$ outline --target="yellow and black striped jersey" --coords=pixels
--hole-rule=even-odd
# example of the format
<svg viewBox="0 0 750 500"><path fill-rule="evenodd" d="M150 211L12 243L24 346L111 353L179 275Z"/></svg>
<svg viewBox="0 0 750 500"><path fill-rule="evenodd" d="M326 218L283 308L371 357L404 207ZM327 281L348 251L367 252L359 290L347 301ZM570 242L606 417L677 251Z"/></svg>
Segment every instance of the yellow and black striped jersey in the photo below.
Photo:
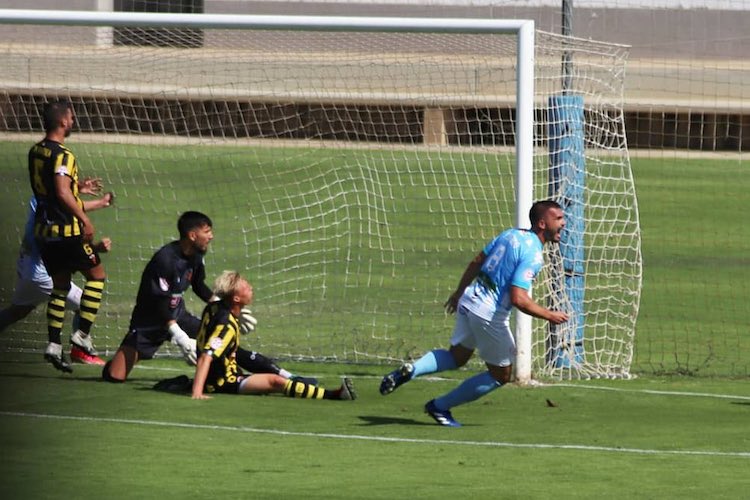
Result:
<svg viewBox="0 0 750 500"><path fill-rule="evenodd" d="M71 190L79 206L83 207L78 190L78 167L76 159L72 152L62 144L48 139L44 139L29 150L28 159L29 176L32 189L37 201L36 217L34 230L37 237L52 238L80 236L82 232L80 221L61 204L56 194L55 183L55 176L62 175L69 177Z"/></svg>
<svg viewBox="0 0 750 500"><path fill-rule="evenodd" d="M204 309L201 319L201 326L197 337L196 344L199 358L202 354L208 354L213 358L205 384L205 389L208 393L220 390L226 384L236 384L240 374L236 360L236 353L239 346L239 322L231 313L229 308L221 301L215 301L208 304Z"/></svg>

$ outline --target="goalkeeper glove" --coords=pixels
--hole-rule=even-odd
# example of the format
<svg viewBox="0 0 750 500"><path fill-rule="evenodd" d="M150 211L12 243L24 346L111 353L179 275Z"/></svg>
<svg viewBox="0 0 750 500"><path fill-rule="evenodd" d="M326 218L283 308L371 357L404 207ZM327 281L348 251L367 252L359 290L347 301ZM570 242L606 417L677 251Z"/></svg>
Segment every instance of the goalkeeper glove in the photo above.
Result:
<svg viewBox="0 0 750 500"><path fill-rule="evenodd" d="M248 334L254 331L257 324L257 320L252 314L250 309L246 308L242 308L240 315L239 321L240 325L240 329L243 334Z"/></svg>
<svg viewBox="0 0 750 500"><path fill-rule="evenodd" d="M196 345L196 341L192 339L181 329L179 325L175 322L168 327L168 331L171 335L171 342L181 348L184 359L188 365L195 366L197 362Z"/></svg>

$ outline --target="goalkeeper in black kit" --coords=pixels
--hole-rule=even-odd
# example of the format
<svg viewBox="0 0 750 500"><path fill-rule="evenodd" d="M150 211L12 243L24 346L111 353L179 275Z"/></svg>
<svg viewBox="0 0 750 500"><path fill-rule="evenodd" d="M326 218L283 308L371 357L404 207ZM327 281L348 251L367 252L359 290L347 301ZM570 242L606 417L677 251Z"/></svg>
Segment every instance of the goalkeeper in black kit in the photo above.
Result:
<svg viewBox="0 0 750 500"><path fill-rule="evenodd" d="M202 212L188 211L181 215L177 224L180 238L162 247L156 252L143 271L136 302L131 317L129 329L114 356L103 368L102 379L111 382L125 382L133 367L138 361L152 358L164 342L169 341L179 347L188 365L196 365L196 337L200 328L200 319L188 312L182 295L189 287L203 302L209 302L214 294L205 283L204 257L213 238L212 220ZM277 366L273 361L256 352L239 349L236 358L239 366L253 373L271 373L292 379L293 374ZM248 309L243 308L240 317L240 329L245 333L253 331L257 322Z"/></svg>

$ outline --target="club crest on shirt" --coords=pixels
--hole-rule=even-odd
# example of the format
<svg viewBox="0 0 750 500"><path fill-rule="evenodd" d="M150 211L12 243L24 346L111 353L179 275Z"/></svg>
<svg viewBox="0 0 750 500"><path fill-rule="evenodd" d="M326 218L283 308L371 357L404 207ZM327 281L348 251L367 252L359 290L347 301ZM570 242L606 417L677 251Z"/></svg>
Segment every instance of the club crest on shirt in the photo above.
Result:
<svg viewBox="0 0 750 500"><path fill-rule="evenodd" d="M222 339L218 337L214 337L210 342L210 346L213 350L217 350L221 348L223 344L223 343Z"/></svg>

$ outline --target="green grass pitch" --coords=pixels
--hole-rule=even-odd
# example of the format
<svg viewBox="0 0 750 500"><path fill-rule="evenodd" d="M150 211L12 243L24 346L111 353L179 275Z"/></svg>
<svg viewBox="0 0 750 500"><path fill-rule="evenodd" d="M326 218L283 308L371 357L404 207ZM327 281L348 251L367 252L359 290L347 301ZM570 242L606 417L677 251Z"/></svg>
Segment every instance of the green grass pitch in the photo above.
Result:
<svg viewBox="0 0 750 500"><path fill-rule="evenodd" d="M217 396L207 401L194 401L186 396L157 393L149 388L157 379L189 370L178 360L157 360L137 367L129 384L117 386L97 381L99 368L78 366L72 376L59 375L33 357L1 356L0 373L3 394L0 417L2 487L4 498L267 498L314 499L473 498L741 498L747 493L750 440L747 431L750 402L746 381L685 378L644 378L631 381L596 381L526 389L510 386L453 412L465 427L454 429L438 427L421 411L425 401L452 388L456 379L416 380L384 398L376 390L384 368L348 365L289 365L300 373L317 375L325 386L336 386L342 373L353 376L360 398L353 402L295 400L279 396Z"/></svg>
<svg viewBox="0 0 750 500"><path fill-rule="evenodd" d="M414 161L419 153L404 151L335 150L225 147L104 145L71 142L71 147L80 160L82 175L99 175L117 195L116 207L91 214L99 235L112 237L113 250L103 258L108 275L106 300L95 336L98 348L113 351L126 331L142 267L158 247L177 237L175 221L183 210L200 210L212 216L216 237L206 258L209 284L221 269L237 269L247 274L257 293L253 309L263 323L263 343L277 353L351 360L374 353L378 359L399 359L440 342L453 326L440 309L466 263L495 232L500 213L510 214L508 202L465 200L460 197L461 181L469 173L449 168L459 164L471 172L471 181L497 191L511 180L510 175L490 177L488 164L498 158L479 154L465 159L462 154L449 155L450 166L435 165L444 160L436 155L422 157L426 172L420 171ZM14 166L6 177L3 211L12 223L2 250L6 260L13 262L25 217L28 180L24 165L28 144L8 143L0 146L0 156ZM45 340L29 327L27 335L8 338L11 349L40 348ZM3 267L0 289L5 303L11 294L14 270L11 265ZM440 203L450 203L464 224L437 216ZM402 332L420 330L419 343L402 343ZM477 213L477 205L482 205L484 224L469 225L464 222ZM444 200L446 186L453 186L452 199ZM188 301L190 307L197 313L202 305ZM306 345L308 352L294 351ZM371 292L386 289L387 295Z"/></svg>
<svg viewBox="0 0 750 500"><path fill-rule="evenodd" d="M635 351L636 380L576 382L526 389L510 386L453 412L464 428L440 429L421 410L426 401L451 389L467 372L448 373L444 378L414 381L385 398L377 394L379 379L391 366L344 364L285 364L301 373L318 376L327 388L337 385L342 374L352 376L361 398L354 402L304 401L275 396L249 397L220 395L206 402L150 390L157 379L191 371L179 360L160 359L138 366L128 384L116 386L99 382L99 368L77 366L74 375L60 375L41 361L39 353L20 353L12 347L27 331L12 329L3 333L6 349L0 350L0 488L3 498L210 498L230 495L241 498L550 498L743 498L750 487L749 391L747 385L750 344L746 330L750 253L746 236L737 226L750 199L746 163L735 160L634 160L633 164L643 233L644 285ZM176 181L141 170L142 179L128 178L116 163L109 163L106 179L126 204L153 202L142 191L117 189L117 181L154 190L193 190L191 202L201 209L200 178L186 176ZM23 146L19 161L0 166L5 182L2 212L9 220L23 219L27 189ZM124 241L136 241L134 229L174 227L171 212L133 229L125 209L116 221L113 212L96 214L98 224ZM3 223L2 301L7 303L18 241L17 224ZM128 315L138 272L118 275L107 309ZM437 250L446 280L454 284L476 245L464 254L447 245ZM170 238L156 228L127 251L130 259L148 258L155 248ZM449 326L430 334L428 341L440 345L448 340ZM119 327L110 331L102 324L103 333L118 341L123 333ZM239 253L213 266L230 265L247 257ZM231 251L218 240L215 256ZM271 282L258 284L263 291L275 293ZM218 216L219 226L232 225ZM9 146L0 143L3 158ZM239 187L232 194L245 195Z"/></svg>

